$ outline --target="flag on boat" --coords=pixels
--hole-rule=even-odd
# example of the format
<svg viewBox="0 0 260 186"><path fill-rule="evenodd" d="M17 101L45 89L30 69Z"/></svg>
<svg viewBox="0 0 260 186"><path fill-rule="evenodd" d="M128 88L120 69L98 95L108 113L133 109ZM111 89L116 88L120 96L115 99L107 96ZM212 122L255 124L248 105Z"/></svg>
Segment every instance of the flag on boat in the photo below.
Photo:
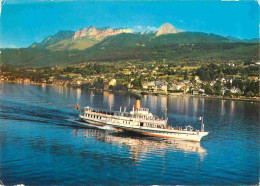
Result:
<svg viewBox="0 0 260 186"><path fill-rule="evenodd" d="M198 120L202 120L202 117L199 117Z"/></svg>
<svg viewBox="0 0 260 186"><path fill-rule="evenodd" d="M74 108L78 110L79 108L77 103L75 106L74 104Z"/></svg>

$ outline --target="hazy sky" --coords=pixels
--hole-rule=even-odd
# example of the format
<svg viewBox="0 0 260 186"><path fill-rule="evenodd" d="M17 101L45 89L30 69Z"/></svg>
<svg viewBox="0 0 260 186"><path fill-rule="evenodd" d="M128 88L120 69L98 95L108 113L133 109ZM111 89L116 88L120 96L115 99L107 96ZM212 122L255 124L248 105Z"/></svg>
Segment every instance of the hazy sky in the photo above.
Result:
<svg viewBox="0 0 260 186"><path fill-rule="evenodd" d="M107 1L63 0L7 0L2 7L2 11L0 19L0 47L26 47L35 42L39 42L48 36L56 33L61 30L77 30L91 25L99 27L128 27L136 31L147 30L155 30L163 23L168 22L178 29L186 31L196 31L209 33L213 33L225 36L231 36L246 39L259 37L259 4L255 1L215 1L211 0L203 1L125 1Z"/></svg>

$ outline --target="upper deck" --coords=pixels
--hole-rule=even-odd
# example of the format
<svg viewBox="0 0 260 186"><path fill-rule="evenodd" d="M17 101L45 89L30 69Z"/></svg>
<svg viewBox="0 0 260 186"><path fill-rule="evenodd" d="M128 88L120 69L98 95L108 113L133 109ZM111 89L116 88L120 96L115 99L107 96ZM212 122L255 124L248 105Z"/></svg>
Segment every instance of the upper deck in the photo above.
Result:
<svg viewBox="0 0 260 186"><path fill-rule="evenodd" d="M166 120L162 119L161 119L157 116L150 113L148 108L141 108L134 110L130 112L116 111L109 111L97 108L85 107L84 108L84 113L93 113L97 115L111 117L117 117L123 118L125 117L131 119L149 122L156 122L162 124L166 124Z"/></svg>

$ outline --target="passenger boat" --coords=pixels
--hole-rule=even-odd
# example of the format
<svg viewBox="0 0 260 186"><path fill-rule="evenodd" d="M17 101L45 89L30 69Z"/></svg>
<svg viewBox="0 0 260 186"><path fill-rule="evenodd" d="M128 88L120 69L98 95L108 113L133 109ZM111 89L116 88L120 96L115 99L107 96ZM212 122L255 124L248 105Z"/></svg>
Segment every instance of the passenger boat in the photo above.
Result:
<svg viewBox="0 0 260 186"><path fill-rule="evenodd" d="M201 130L194 130L192 126L189 125L184 128L180 127L173 127L167 125L167 119L161 119L157 116L153 115L148 108L142 108L139 99L136 100L136 105L134 105L132 111L126 113L126 106L123 112L121 106L119 111L109 111L96 108L92 108L88 106L81 110L77 103L74 107L81 111L79 116L88 123L94 126L106 126L104 125L112 126L117 129L127 131L139 133L144 135L160 137L167 138L182 139L180 140L199 141L203 138L202 137L206 136L209 132L204 131L204 124L202 118L201 126Z"/></svg>

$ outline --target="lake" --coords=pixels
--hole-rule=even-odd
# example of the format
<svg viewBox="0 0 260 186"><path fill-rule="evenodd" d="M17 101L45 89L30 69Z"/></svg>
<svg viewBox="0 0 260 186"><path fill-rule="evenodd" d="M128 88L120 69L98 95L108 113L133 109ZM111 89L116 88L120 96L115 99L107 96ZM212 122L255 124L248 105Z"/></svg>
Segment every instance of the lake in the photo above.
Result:
<svg viewBox="0 0 260 186"><path fill-rule="evenodd" d="M198 184L259 184L259 127L259 103L227 100L221 100L183 96L158 96L146 95L141 97L142 107L148 108L155 114L161 117L165 115L166 101L168 110L168 124L174 126L192 125L196 129L200 129L200 122L197 117L204 116L205 130L210 131L209 135L203 138L200 143L196 142L178 141L149 137L122 132L117 132L108 127L102 128L93 128L84 126L78 116L78 112L73 106L78 102L81 107L89 106L112 110L119 110L120 106L126 106L129 111L135 103L135 96L128 93L117 92L113 93L109 92L77 89L73 88L5 83L0 83L0 180L7 185L21 184L30 185L37 185L94 184L179 184L183 185Z"/></svg>

